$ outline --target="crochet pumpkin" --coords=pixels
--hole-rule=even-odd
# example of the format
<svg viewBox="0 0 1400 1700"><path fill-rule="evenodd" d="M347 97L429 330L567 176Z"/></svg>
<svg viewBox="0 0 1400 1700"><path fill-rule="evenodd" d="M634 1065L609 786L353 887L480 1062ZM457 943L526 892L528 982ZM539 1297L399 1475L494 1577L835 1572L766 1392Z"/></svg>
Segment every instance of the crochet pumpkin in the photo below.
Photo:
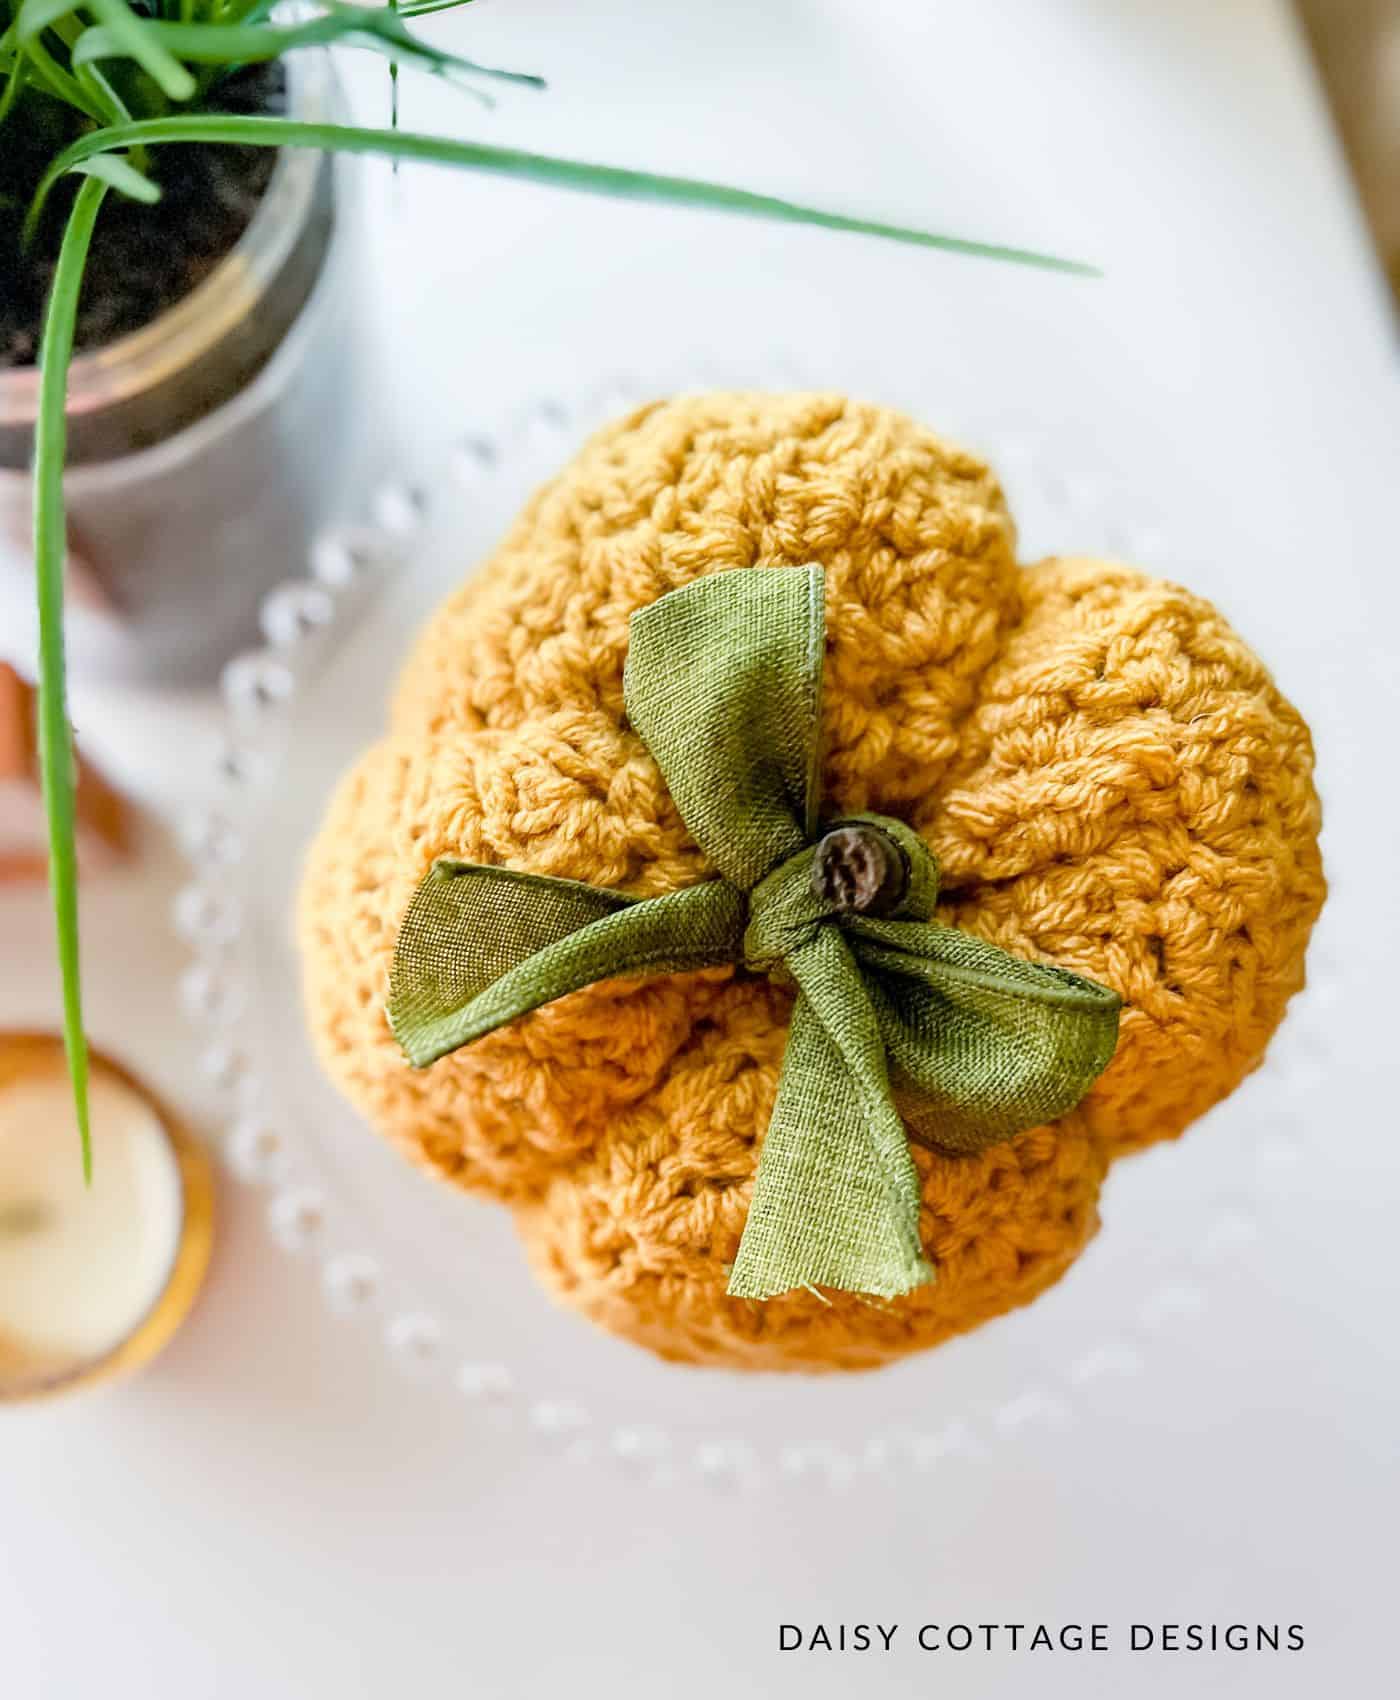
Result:
<svg viewBox="0 0 1400 1700"><path fill-rule="evenodd" d="M343 781L308 860L299 911L309 1021L322 1062L354 1103L416 1163L513 1208L532 1266L549 1289L600 1325L672 1359L753 1369L875 1367L1029 1301L1065 1272L1097 1227L1097 1192L1112 1158L1179 1132L1254 1068L1303 974L1303 949L1324 895L1309 733L1254 655L1201 599L1123 566L1069 558L1018 567L1013 524L988 468L897 414L827 396L714 395L654 405L601 433L527 508L491 562L435 614L405 668L387 734ZM742 1299L728 1294L795 1012L792 978L721 966L590 983L414 1071L405 1061L385 1013L395 948L418 891L448 861L572 881L646 901L716 878L623 702L631 616L706 574L817 565L826 590L818 781L826 815L883 820L937 867L937 923L1122 999L1116 1051L1077 1105L1054 1120L970 1152L910 1138L921 1252L935 1279L887 1301L827 1288Z"/></svg>

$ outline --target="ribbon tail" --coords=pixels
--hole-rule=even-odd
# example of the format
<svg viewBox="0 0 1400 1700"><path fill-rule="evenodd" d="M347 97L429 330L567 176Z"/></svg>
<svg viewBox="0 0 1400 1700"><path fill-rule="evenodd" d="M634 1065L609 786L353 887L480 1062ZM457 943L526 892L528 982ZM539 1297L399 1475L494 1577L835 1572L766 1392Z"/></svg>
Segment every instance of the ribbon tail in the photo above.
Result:
<svg viewBox="0 0 1400 1700"><path fill-rule="evenodd" d="M919 1233L920 1185L904 1128L890 1096L877 1020L851 953L835 929L822 928L816 939L796 952L789 964L799 989L775 1105L761 1151L751 1206L728 1288L730 1296L762 1300L801 1287L830 1287L893 1299L931 1281L935 1275L923 1253Z"/></svg>
<svg viewBox="0 0 1400 1700"><path fill-rule="evenodd" d="M655 899L637 900L587 884L477 865L440 861L418 886L401 926L391 972L388 1014L391 1029L411 1064L420 1068L541 1006L595 982L638 974L665 974L730 963L741 957L745 907L743 894L723 880L704 882Z"/></svg>

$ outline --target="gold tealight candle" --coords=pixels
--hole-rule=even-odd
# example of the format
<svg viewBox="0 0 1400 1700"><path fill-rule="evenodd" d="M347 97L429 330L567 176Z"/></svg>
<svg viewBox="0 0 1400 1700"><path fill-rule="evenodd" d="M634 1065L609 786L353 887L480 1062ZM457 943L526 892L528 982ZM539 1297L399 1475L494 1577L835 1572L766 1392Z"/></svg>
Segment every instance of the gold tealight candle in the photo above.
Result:
<svg viewBox="0 0 1400 1700"><path fill-rule="evenodd" d="M81 1388L143 1365L165 1344L190 1310L207 1266L212 1236L213 1190L211 1167L202 1148L131 1075L99 1054L91 1058L90 1098L94 1162L92 1185L85 1186L63 1046L53 1035L0 1033L0 1402Z"/></svg>

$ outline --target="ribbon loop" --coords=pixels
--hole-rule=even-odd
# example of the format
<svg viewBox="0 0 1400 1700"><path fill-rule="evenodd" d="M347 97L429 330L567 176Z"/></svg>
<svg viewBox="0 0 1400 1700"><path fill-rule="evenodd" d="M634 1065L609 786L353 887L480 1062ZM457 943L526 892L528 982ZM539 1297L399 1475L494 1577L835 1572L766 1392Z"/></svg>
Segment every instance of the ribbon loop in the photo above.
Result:
<svg viewBox="0 0 1400 1700"><path fill-rule="evenodd" d="M744 915L743 895L723 881L710 881L651 900L638 901L586 884L484 866L439 861L418 889L400 931L391 977L388 1012L391 1028L411 1063L420 1068L534 1009L598 981L638 974L681 972L734 962L740 948ZM517 944L502 955L503 936Z"/></svg>
<svg viewBox="0 0 1400 1700"><path fill-rule="evenodd" d="M1119 999L1112 991L1057 967L1020 960L991 944L935 922L939 864L908 824L870 813L817 825L819 698L825 638L822 570L816 566L717 573L672 592L633 616L623 691L630 720L658 764L688 830L722 877L643 902L592 885L449 861L438 862L416 891L399 933L390 988L389 1021L409 1060L420 1067L543 1004L602 979L733 964L795 988L791 1034L728 1292L753 1300L820 1285L894 1298L934 1278L919 1237L920 1187L909 1139L953 1153L972 1153L1071 1110L1107 1063L1116 1045Z"/></svg>
<svg viewBox="0 0 1400 1700"><path fill-rule="evenodd" d="M824 582L821 567L755 568L703 576L632 615L623 690L628 716L658 765L692 838L726 878L747 892L783 860L804 848L816 824L821 675L825 647Z"/></svg>
<svg viewBox="0 0 1400 1700"><path fill-rule="evenodd" d="M1107 1064L1116 1046L1120 1001L1108 988L1054 966L1024 961L973 935L938 924L854 921L848 931L879 1019L897 1102L914 1138L936 1149L971 1154L1068 1113Z"/></svg>

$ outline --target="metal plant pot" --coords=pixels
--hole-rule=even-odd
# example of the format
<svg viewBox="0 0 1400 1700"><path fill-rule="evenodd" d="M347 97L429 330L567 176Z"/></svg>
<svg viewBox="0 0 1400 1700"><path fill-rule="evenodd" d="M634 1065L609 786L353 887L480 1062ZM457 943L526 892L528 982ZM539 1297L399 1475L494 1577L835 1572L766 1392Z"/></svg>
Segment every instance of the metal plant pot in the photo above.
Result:
<svg viewBox="0 0 1400 1700"><path fill-rule="evenodd" d="M346 508L353 476L348 450L358 410L345 233L332 160L307 149L282 152L257 211L237 245L199 286L150 325L73 361L68 400L69 456L65 485L70 524L69 664L74 676L159 683L196 683L209 679L228 656L254 639L260 596L297 569L318 523ZM38 392L37 372L25 369L0 372L0 650L23 665L34 655L29 466ZM327 58L312 54L289 65L293 115L319 120L333 114L336 90Z"/></svg>

